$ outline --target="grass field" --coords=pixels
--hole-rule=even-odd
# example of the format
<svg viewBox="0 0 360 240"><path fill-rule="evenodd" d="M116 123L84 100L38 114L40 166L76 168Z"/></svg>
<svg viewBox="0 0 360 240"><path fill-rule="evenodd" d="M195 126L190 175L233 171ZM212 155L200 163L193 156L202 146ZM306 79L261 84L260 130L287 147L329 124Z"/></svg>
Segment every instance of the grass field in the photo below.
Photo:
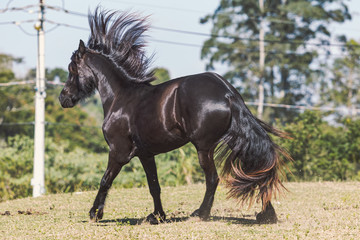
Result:
<svg viewBox="0 0 360 240"><path fill-rule="evenodd" d="M162 189L162 198L168 221L162 224L153 226L143 220L153 210L152 201L147 188L127 189L112 189L107 200L104 219L97 223L89 223L88 213L96 192L49 195L34 199L30 198L8 201L0 203L0 239L273 239L360 239L360 182L318 182L314 183L285 183L290 192L273 203L278 215L279 223L270 225L258 225L255 221L255 213L260 211L261 205L255 204L250 208L246 207L240 208L233 199L226 200L226 188L219 186L210 220L205 222L189 216L200 204L203 197L205 185L193 185L174 188L168 187Z"/></svg>

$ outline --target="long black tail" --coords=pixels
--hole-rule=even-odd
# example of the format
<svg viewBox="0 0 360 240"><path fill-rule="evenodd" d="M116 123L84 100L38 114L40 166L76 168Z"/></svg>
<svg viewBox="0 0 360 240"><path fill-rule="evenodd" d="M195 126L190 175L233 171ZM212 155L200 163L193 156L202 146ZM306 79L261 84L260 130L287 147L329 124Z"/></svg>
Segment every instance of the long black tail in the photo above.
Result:
<svg viewBox="0 0 360 240"><path fill-rule="evenodd" d="M221 140L219 145L215 151L215 158L223 167L221 175L225 179L229 188L229 197L233 197L238 199L243 203L248 201L251 205L256 194L257 201L262 200L264 209L267 204L276 193L281 191L284 187L279 177L281 168L284 163L283 159L287 160L291 160L290 155L270 139L269 133L278 137L284 138L288 138L287 134L265 123L254 116L246 106L241 97L237 95L238 96L229 98L231 106L232 116L231 124L227 132Z"/></svg>

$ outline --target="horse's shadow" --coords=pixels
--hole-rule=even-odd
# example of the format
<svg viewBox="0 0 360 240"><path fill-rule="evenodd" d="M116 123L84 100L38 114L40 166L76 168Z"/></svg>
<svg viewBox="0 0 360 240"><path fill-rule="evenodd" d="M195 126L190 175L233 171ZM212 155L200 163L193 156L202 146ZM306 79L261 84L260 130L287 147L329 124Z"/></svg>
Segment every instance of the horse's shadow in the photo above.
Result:
<svg viewBox="0 0 360 240"><path fill-rule="evenodd" d="M232 224L251 225L258 224L256 220L254 219L243 218L229 217L216 216L212 216L206 221L211 222L227 222ZM110 223L115 223L118 225L131 226L135 225L139 225L147 221L146 220L145 218L123 218L121 219L116 219L100 220L100 221L96 223L100 226L106 226ZM165 223L170 223L183 222L187 221L192 217L172 217L170 218L165 220Z"/></svg>

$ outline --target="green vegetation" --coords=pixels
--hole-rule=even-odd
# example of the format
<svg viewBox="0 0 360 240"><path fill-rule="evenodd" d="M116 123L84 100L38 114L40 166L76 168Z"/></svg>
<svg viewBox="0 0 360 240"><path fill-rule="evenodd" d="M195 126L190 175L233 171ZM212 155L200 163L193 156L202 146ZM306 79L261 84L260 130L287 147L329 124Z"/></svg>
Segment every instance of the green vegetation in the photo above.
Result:
<svg viewBox="0 0 360 240"><path fill-rule="evenodd" d="M265 102L292 104L308 104L316 106L339 107L346 108L349 118L341 112L302 112L297 110L280 108L265 108L264 120L291 134L292 140L276 139L294 158L294 162L287 166L293 173L286 172L288 181L317 181L360 180L360 121L354 109L360 109L359 82L354 80L360 78L360 44L354 40L348 40L342 36L338 38L343 44L341 57L329 61L329 52L320 47L306 46L310 40L328 43L331 35L328 29L330 23L334 22L341 23L351 18L345 1L337 1L329 5L330 1L291 1L265 1L264 11L260 9L257 1L250 0L228 1L222 0L216 11L202 19L202 23L212 23L212 35L204 44L202 50L202 58L208 61L207 68L214 69L218 63L227 63L228 67L225 77L237 87L246 101L257 101L258 91L258 83L263 81L265 89ZM97 189L101 178L106 168L108 148L103 138L101 129L102 117L101 101L97 95L71 109L62 109L57 99L62 87L58 86L48 85L46 103L46 187L48 193L83 191ZM33 153L34 85L15 85L0 88L0 201L30 196L31 192ZM176 186L203 182L204 178L194 147L189 144L179 149L157 156L159 178L162 186ZM115 187L131 188L146 186L146 181L144 172L138 159L133 159L122 171L114 183ZM22 59L0 53L0 83L25 80L16 78L12 68L12 63L21 63ZM261 19L265 26L265 67L263 75L259 74L259 41L249 41L250 38L258 39ZM46 70L46 78L50 80L58 79L64 83L67 78L67 71L59 68ZM154 68L155 85L171 79L169 71L164 68ZM35 70L31 69L25 78L29 80L35 78Z"/></svg>
<svg viewBox="0 0 360 240"><path fill-rule="evenodd" d="M168 222L155 226L144 222L144 218L153 210L152 199L147 188L117 189L113 188L110 192L105 209L104 219L97 223L89 223L88 213L97 192L48 195L37 198L19 199L0 203L0 236L4 239L149 239L315 239L357 239L360 231L359 215L360 201L360 182L315 182L313 183L288 183L284 185L290 190L286 195L273 202L279 218L279 223L271 225L259 225L255 223L255 213L260 211L261 205L256 203L250 208L240 208L233 199L226 199L226 190L221 184L218 189L209 221L201 221L197 218L189 218L190 214L199 207L206 187L200 184L177 187L162 187L162 198Z"/></svg>
<svg viewBox="0 0 360 240"><path fill-rule="evenodd" d="M280 145L284 147L292 154L295 161L287 165L291 169L292 175L287 170L287 179L291 181L313 181L324 180L328 181L341 180L360 180L360 120L345 119L342 126L335 127L322 120L321 115L311 112L306 112L298 116L291 124L285 125L283 129L294 138L290 140L278 139ZM46 185L48 193L82 191L96 189L106 168L107 160L107 153L98 153L78 147L70 147L70 142L64 142L60 144L47 137L46 146ZM0 157L0 200L12 199L31 195L30 181L32 177L33 141L30 137L17 135L9 138L2 148L2 153ZM204 178L202 170L198 163L196 150L189 144L181 148L165 154L156 156L160 182L161 186L177 186L194 183L203 182ZM125 166L115 181L113 186L128 188L146 186L145 174L139 161L135 158Z"/></svg>
<svg viewBox="0 0 360 240"><path fill-rule="evenodd" d="M264 102L287 104L301 104L305 103L319 104L311 96L324 91L330 91L333 67L333 63L328 46L334 36L330 29L331 23L343 23L352 18L345 0L334 1L330 0L286 0L264 1L264 9L259 8L259 0L221 0L214 12L201 19L201 23L206 23L212 26L212 36L204 42L202 49L201 56L207 63L207 70L216 69L217 64L227 63L228 67L224 76L236 86L247 101L257 101L259 96L258 87L259 83L264 83ZM283 109L265 108L264 117L269 121L279 118L283 121L292 121L297 115L297 111L292 109ZM264 72L260 71L259 60L260 56L259 49L259 37L261 27L264 31L265 63ZM348 47L343 49L344 53L351 52L356 53L357 46L351 48L353 43L349 42ZM344 36L338 36L342 42L348 42ZM315 47L308 42L323 43ZM359 59L359 54L354 54L352 59ZM356 89L356 84L353 84L353 89ZM355 71L352 77L355 79Z"/></svg>
<svg viewBox="0 0 360 240"><path fill-rule="evenodd" d="M199 207L205 190L203 173L198 163L196 150L190 143L174 151L156 156L159 179L162 189L162 198L168 221L157 226L151 226L143 220L152 210L154 204L147 188L145 173L137 157L125 166L115 180L106 204L104 219L97 223L89 223L88 213L96 194L100 180L106 168L108 148L103 138L101 129L102 117L101 101L96 95L72 109L62 109L57 99L62 87L48 85L46 103L46 195L38 198L30 198L32 190L30 183L33 176L34 86L28 85L0 87L0 235L2 239L90 239L94 238L149 239L357 239L360 231L359 216L360 200L360 121L355 110L360 108L359 86L360 68L360 43L340 36L339 40L344 44L341 57L333 59L327 47L306 46L309 41L327 43L332 36L328 28L332 22L341 23L351 18L345 1L301 0L265 1L264 12L258 6L258 1L250 0L222 1L214 13L203 18L201 22L213 24L212 35L203 45L202 58L208 61L207 69L212 70L219 63L225 63L228 67L225 77L237 87L246 101L258 101L258 83L264 82L266 102L347 108L348 117L341 112L315 112L276 108L265 108L264 120L289 133L292 139L274 139L292 155L295 160L287 165L292 173L285 169L287 180L284 185L289 191L285 196L273 201L280 221L273 225L256 225L254 216L262 209L258 202L248 209L240 209L234 200L226 198L226 189L221 183L218 188L210 220L205 222L188 216ZM22 59L0 53L0 83L19 81L12 70L12 63L20 63ZM259 70L259 42L248 39L258 39L261 19L265 26L265 66L263 75ZM46 69L46 78L50 80L58 79L62 82L66 81L67 73L64 69ZM164 68L155 68L156 85L170 79L170 72ZM33 79L36 71L30 70L25 80Z"/></svg>
<svg viewBox="0 0 360 240"><path fill-rule="evenodd" d="M164 82L170 80L170 74L168 70L164 68L156 68L152 70L154 73L155 80L151 83L154 85L156 85Z"/></svg>
<svg viewBox="0 0 360 240"><path fill-rule="evenodd" d="M298 116L292 123L286 124L283 130L289 133L293 139L289 140L280 140L279 144L288 150L294 159L294 162L288 166L292 171L293 175L287 174L288 180L313 181L324 180L328 181L341 180L360 180L360 120L352 120L349 118L344 118L342 126L330 126L327 122L323 121L320 114L313 112L307 111Z"/></svg>
<svg viewBox="0 0 360 240"><path fill-rule="evenodd" d="M61 86L48 86L46 102L46 166L46 189L48 193L71 192L91 190L97 189L101 178L106 168L108 148L103 138L101 128L102 117L101 102L96 96L72 109L62 109L57 99ZM276 140L292 154L295 161L287 166L292 170L293 175L287 172L287 177L289 181L338 180L360 180L360 121L355 118L335 118L337 125L330 124L322 119L326 116L313 112L305 112L299 115L291 122L285 124L278 122L279 128L288 132L293 138L292 140ZM30 196L32 191L30 183L33 172L33 127L32 123L34 116L33 97L34 93L30 85L0 88L0 104L3 110L0 114L0 201ZM196 150L189 144L181 148L165 154L161 154L156 157L159 177L161 186L178 186L186 184L200 183L204 181L204 175L199 165ZM140 162L135 158L129 164L125 166L114 182L114 186L123 188L142 187L146 185L146 178ZM56 75L64 82L66 78L66 71L59 69L47 70L47 78L54 79ZM160 83L169 79L169 74L167 69L155 69L155 75ZM14 74L8 70L2 70L0 74L2 82L14 81ZM33 71L29 71L29 78L33 77ZM16 123L8 126L7 123Z"/></svg>
<svg viewBox="0 0 360 240"><path fill-rule="evenodd" d="M83 191L97 189L101 178L106 168L108 148L103 138L101 129L102 117L101 102L96 95L87 101L74 108L68 109L62 109L57 99L62 87L48 85L46 103L46 154L45 158L46 174L46 189L48 193ZM31 180L33 176L33 124L34 118L33 85L22 85L0 88L0 127L0 202L5 200L30 196L32 191ZM197 162L197 153L192 145L188 145L183 148L157 157L160 183L164 186L174 186L193 183L202 181L203 175ZM120 177L114 182L114 186L129 188L145 186L147 181L139 159L133 159L130 164L126 165L123 169ZM0 82L7 82L17 81L13 72L5 67L10 65L9 61L15 61L11 56L1 55L0 59L4 62L0 71ZM67 72L61 69L46 70L46 78L51 80L57 77L63 82L67 80ZM167 69L154 69L157 81L164 82L170 78ZM30 70L26 78L32 80L35 76L35 70Z"/></svg>
<svg viewBox="0 0 360 240"><path fill-rule="evenodd" d="M46 140L46 159L45 163L46 169L45 183L48 193L69 192L91 190L97 189L102 176L106 168L107 160L107 153L95 153L79 148L69 150L69 144L57 144L48 137ZM26 136L17 136L9 138L7 144L2 147L2 153L0 157L0 202L5 200L30 196L32 192L32 187L30 183L33 173L33 139ZM177 186L202 181L203 175L197 160L197 155L195 149L190 145L180 149L175 150L167 154L161 155L157 158L160 184L163 186ZM143 169L139 160L135 158L127 165L123 169L120 175L114 182L114 187L121 187L128 188L145 186L147 181Z"/></svg>

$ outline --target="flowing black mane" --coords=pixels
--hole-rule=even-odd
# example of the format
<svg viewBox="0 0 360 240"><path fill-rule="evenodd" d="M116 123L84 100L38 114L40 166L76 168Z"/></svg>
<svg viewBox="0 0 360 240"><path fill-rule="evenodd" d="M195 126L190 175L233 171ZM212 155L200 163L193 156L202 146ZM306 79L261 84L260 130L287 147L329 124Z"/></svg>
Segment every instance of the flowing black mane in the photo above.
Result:
<svg viewBox="0 0 360 240"><path fill-rule="evenodd" d="M88 17L91 33L88 42L87 47L108 57L116 66L120 68L135 82L150 82L154 80L153 73L148 70L151 61L151 57L149 58L146 56L144 48L145 44L143 33L148 30L149 26L146 21L146 18L141 18L133 14L126 12L112 11L102 11L97 7L94 14L89 13Z"/></svg>

